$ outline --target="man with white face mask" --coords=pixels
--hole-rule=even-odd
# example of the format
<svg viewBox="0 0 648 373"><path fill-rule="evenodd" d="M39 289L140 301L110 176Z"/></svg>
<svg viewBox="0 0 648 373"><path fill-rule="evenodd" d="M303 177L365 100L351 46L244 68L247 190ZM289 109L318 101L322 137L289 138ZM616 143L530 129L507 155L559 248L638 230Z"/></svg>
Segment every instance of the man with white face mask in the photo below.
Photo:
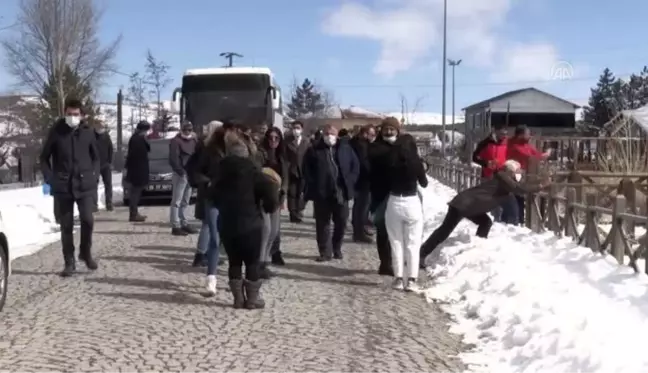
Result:
<svg viewBox="0 0 648 373"><path fill-rule="evenodd" d="M303 166L305 185L305 200L313 201L316 227L316 236L319 252L318 261L329 261L333 258L342 259L342 245L349 213L349 201L354 198L355 187L360 171L359 162L347 139L338 139L338 129L332 125L327 125L324 130L322 140L314 144L305 154ZM333 232L331 236L331 220L333 224Z"/></svg>
<svg viewBox="0 0 648 373"><path fill-rule="evenodd" d="M65 105L65 116L54 123L47 136L40 157L41 168L45 182L50 185L52 194L55 200L56 210L61 232L61 243L63 247L64 268L60 276L67 277L71 276L76 272L75 251L73 235L75 203L78 209L81 228L80 237L80 247L79 259L84 261L89 270L97 270L97 264L93 258L91 250L93 226L94 221L93 216L94 196L96 192L99 172L100 158L96 143L95 131L85 123L82 104L79 100L68 100Z"/></svg>
<svg viewBox="0 0 648 373"><path fill-rule="evenodd" d="M310 145L310 141L303 136L303 123L299 121L292 122L292 128L290 133L286 138L286 160L288 164L288 177L287 206L290 216L290 221L296 223L302 222L303 218L304 203L303 198L303 178L302 165L304 156Z"/></svg>
<svg viewBox="0 0 648 373"><path fill-rule="evenodd" d="M191 156L195 152L197 141L193 131L193 125L189 122L184 122L181 126L181 131L171 141L169 147L169 162L173 171L172 178L172 197L170 209L170 222L172 226L172 235L177 236L185 236L189 234L197 233L196 229L188 225L187 219L185 214L186 208L189 204L192 192L185 167Z"/></svg>

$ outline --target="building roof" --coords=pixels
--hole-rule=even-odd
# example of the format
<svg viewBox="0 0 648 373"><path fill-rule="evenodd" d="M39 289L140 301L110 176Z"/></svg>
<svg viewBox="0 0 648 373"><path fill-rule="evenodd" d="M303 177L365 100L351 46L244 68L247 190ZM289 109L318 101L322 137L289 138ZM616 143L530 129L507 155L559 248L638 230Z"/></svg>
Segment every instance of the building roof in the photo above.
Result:
<svg viewBox="0 0 648 373"><path fill-rule="evenodd" d="M578 109L581 107L574 103L548 93L532 87L526 88L510 91L490 98L471 105L466 107L462 109L463 111L476 108L488 107L490 103L518 95L518 94L529 91L534 91L541 94L545 95L569 105L573 106L574 109Z"/></svg>

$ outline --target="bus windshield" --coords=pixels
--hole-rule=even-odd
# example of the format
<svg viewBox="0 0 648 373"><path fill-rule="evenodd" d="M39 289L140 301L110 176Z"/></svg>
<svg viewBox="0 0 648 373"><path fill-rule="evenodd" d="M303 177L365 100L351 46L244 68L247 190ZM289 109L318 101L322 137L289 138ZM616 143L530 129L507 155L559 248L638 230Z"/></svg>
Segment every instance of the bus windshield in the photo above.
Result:
<svg viewBox="0 0 648 373"><path fill-rule="evenodd" d="M187 76L183 78L182 94L186 101L186 118L196 125L201 125L213 120L235 119L252 124L262 122L267 119L267 105L271 105L266 98L268 88L270 84L269 76L261 74L224 74L220 75L209 75Z"/></svg>

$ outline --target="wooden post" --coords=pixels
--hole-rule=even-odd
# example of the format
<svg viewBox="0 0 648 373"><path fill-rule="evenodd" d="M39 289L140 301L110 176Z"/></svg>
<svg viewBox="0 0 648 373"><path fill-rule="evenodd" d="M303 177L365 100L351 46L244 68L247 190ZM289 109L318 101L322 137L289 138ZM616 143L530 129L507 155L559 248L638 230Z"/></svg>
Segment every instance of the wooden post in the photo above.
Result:
<svg viewBox="0 0 648 373"><path fill-rule="evenodd" d="M525 206L525 226L534 231L534 217L532 216L535 212L534 204L537 196L529 193L526 197ZM533 157L529 159L526 175L526 180L532 180L537 181L537 179L539 164L538 160Z"/></svg>
<svg viewBox="0 0 648 373"><path fill-rule="evenodd" d="M624 263L625 247L622 233L624 229L624 223L623 219L620 215L624 213L626 208L626 201L625 197L621 195L617 195L614 201L612 212L612 226L609 233L613 237L610 237L610 252L620 265Z"/></svg>
<svg viewBox="0 0 648 373"><path fill-rule="evenodd" d="M559 187L554 185L550 187L549 195L547 201L547 209L546 214L548 214L547 224L549 230L553 232L557 235L561 235L561 226L558 214L557 213L559 203L556 198L558 195Z"/></svg>
<svg viewBox="0 0 648 373"><path fill-rule="evenodd" d="M597 212L592 209L586 209L585 219L584 246L589 248L596 252L600 251L600 245L598 233L597 218ZM591 207L597 206L597 198L596 194L590 193L585 196L585 207L593 206Z"/></svg>
<svg viewBox="0 0 648 373"><path fill-rule="evenodd" d="M564 214L565 224L564 222L565 230L564 235L573 239L576 239L579 233L573 223L579 221L576 219L575 212L574 203L576 203L576 191L574 187L569 187L566 191L566 196L567 200L565 206L565 216Z"/></svg>

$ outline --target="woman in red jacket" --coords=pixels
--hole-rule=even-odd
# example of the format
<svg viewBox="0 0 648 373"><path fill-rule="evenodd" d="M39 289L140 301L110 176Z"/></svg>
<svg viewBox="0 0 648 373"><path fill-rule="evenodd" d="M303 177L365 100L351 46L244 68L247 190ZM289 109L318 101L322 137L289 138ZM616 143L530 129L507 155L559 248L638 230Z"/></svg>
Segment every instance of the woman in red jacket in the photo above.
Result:
<svg viewBox="0 0 648 373"><path fill-rule="evenodd" d="M520 165L523 171L527 171L529 160L532 158L539 160L545 159L552 153L549 151L544 153L538 150L535 146L530 143L531 134L529 128L524 125L518 125L515 130L514 135L508 142L506 158L517 161ZM523 224L524 220L525 202L525 196L515 196L516 200L517 200L515 205L516 213L514 216L507 219L511 224Z"/></svg>

